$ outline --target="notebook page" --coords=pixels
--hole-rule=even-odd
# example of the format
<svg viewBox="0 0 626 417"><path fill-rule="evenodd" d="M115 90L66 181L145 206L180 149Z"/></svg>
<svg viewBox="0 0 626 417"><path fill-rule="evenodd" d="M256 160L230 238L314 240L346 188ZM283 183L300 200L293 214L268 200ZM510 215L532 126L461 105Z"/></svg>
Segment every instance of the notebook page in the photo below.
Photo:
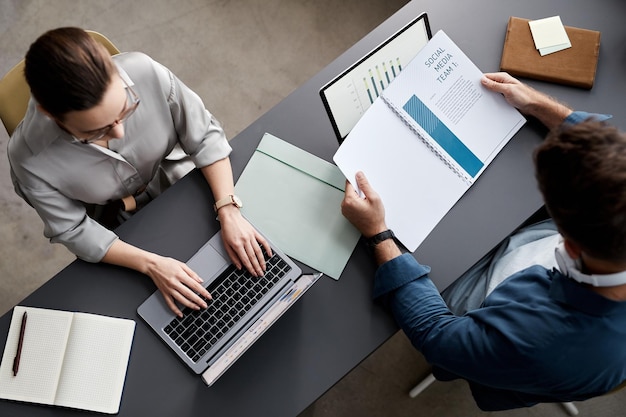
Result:
<svg viewBox="0 0 626 417"><path fill-rule="evenodd" d="M135 327L135 322L131 320L108 317L84 313L75 313L71 331L68 340L65 358L62 369L57 392L56 405L108 413L118 413Z"/></svg>
<svg viewBox="0 0 626 417"><path fill-rule="evenodd" d="M421 133L441 156L458 169L470 183L473 183L511 138L521 127L525 121L524 117L513 107L507 103L502 95L488 91L481 84L482 72L443 31L439 31L402 72L395 81L384 90L383 96L413 129Z"/></svg>
<svg viewBox="0 0 626 417"><path fill-rule="evenodd" d="M505 101L501 95L486 90L480 83L482 73L443 32L439 31L417 55L387 87L354 127L333 158L336 164L353 185L356 171L363 171L385 205L386 223L410 252L414 252L525 122L523 116Z"/></svg>
<svg viewBox="0 0 626 417"><path fill-rule="evenodd" d="M367 112L375 111L376 117L368 117L367 113L353 129L334 156L334 161L354 186L356 171L363 171L367 177L370 184L377 192L385 205L385 220L388 227L393 230L398 239L412 252L421 244L444 216L469 187L461 178L438 158L432 152L423 141L418 139L406 124L381 100L376 100Z"/></svg>
<svg viewBox="0 0 626 417"><path fill-rule="evenodd" d="M72 321L72 313L44 309L15 306L0 369L0 398L46 404L53 404L66 347L67 340ZM27 319L18 374L13 376L12 366L17 349L23 311L27 311Z"/></svg>

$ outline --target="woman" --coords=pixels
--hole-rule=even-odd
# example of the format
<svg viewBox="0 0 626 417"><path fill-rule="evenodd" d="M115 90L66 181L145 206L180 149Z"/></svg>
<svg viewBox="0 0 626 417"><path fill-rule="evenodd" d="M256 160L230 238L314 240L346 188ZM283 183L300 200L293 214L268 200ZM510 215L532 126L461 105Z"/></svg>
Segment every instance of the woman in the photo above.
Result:
<svg viewBox="0 0 626 417"><path fill-rule="evenodd" d="M203 174L212 190L226 248L235 266L247 268L255 277L263 274L265 266L260 244L271 254L270 246L240 214L238 200L234 197L234 187L229 155L231 149L219 124L205 108L200 98L167 69L142 53L124 53L113 57L83 30L76 28L59 28L45 33L32 44L25 58L25 74L32 96L24 119L12 135L8 151L12 177L16 192L36 209L44 224L44 235L54 243L61 243L80 258L90 262L104 262L131 268L148 275L162 292L169 307L178 315L182 314L175 302L194 309L204 308L210 295L201 285L202 279L182 262L145 251L123 241L104 225L111 225L111 218L127 215L163 191L171 181L171 162L165 160L170 153L182 150Z"/></svg>

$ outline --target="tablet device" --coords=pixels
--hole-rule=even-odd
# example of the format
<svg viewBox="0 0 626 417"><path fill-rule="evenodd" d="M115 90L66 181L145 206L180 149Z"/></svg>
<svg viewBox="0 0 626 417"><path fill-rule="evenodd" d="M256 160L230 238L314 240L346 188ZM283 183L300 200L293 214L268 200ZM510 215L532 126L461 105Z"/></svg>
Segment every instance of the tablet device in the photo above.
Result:
<svg viewBox="0 0 626 417"><path fill-rule="evenodd" d="M426 44L432 36L426 12L422 13L320 89L320 95L339 143L342 142L360 118L384 89Z"/></svg>

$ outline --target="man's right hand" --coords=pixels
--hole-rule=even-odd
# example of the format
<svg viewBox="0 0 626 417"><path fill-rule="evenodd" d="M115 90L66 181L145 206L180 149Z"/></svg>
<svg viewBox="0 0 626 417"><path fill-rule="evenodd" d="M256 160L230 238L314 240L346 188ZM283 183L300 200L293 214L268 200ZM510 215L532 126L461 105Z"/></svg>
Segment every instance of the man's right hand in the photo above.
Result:
<svg viewBox="0 0 626 417"><path fill-rule="evenodd" d="M535 104L543 99L540 93L505 72L487 73L482 77L481 82L486 88L492 91L500 93L504 96L508 103L520 110L522 113L529 114Z"/></svg>
<svg viewBox="0 0 626 417"><path fill-rule="evenodd" d="M547 127L551 129L561 124L566 117L573 112L571 109L545 94L540 92L525 84L505 72L489 73L484 74L481 80L481 84L491 91L501 93L507 101L510 104L519 110L524 114L537 118Z"/></svg>

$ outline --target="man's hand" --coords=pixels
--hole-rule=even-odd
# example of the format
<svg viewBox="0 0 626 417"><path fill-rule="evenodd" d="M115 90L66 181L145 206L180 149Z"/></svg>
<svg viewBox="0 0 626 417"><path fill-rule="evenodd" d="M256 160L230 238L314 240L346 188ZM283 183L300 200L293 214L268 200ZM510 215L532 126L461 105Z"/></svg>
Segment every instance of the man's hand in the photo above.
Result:
<svg viewBox="0 0 626 417"><path fill-rule="evenodd" d="M356 183L364 195L364 198L360 197L353 186L347 181L344 198L341 204L342 214L367 238L368 238L388 229L385 223L385 212L383 203L379 196L373 189L362 172L357 172L356 177Z"/></svg>
<svg viewBox="0 0 626 417"><path fill-rule="evenodd" d="M498 73L487 73L482 77L481 82L485 87L492 91L500 93L504 96L508 103L520 110L523 113L528 114L532 108L540 99L540 93L515 78L504 72Z"/></svg>
<svg viewBox="0 0 626 417"><path fill-rule="evenodd" d="M343 215L362 233L364 237L369 238L388 229L385 222L385 211L383 203L379 196L373 189L362 172L357 172L356 177L356 183L364 195L364 198L360 197L353 186L348 181L346 184L345 195L341 205ZM393 239L388 239L376 245L374 252L374 256L378 266L401 255L401 252Z"/></svg>
<svg viewBox="0 0 626 417"><path fill-rule="evenodd" d="M520 110L521 113L537 118L547 127L551 129L561 124L566 117L573 111L570 108L560 103L554 99L540 92L521 82L507 73L503 72L497 73L488 73L483 76L481 80L482 85L492 91L500 93L504 96L508 103Z"/></svg>

